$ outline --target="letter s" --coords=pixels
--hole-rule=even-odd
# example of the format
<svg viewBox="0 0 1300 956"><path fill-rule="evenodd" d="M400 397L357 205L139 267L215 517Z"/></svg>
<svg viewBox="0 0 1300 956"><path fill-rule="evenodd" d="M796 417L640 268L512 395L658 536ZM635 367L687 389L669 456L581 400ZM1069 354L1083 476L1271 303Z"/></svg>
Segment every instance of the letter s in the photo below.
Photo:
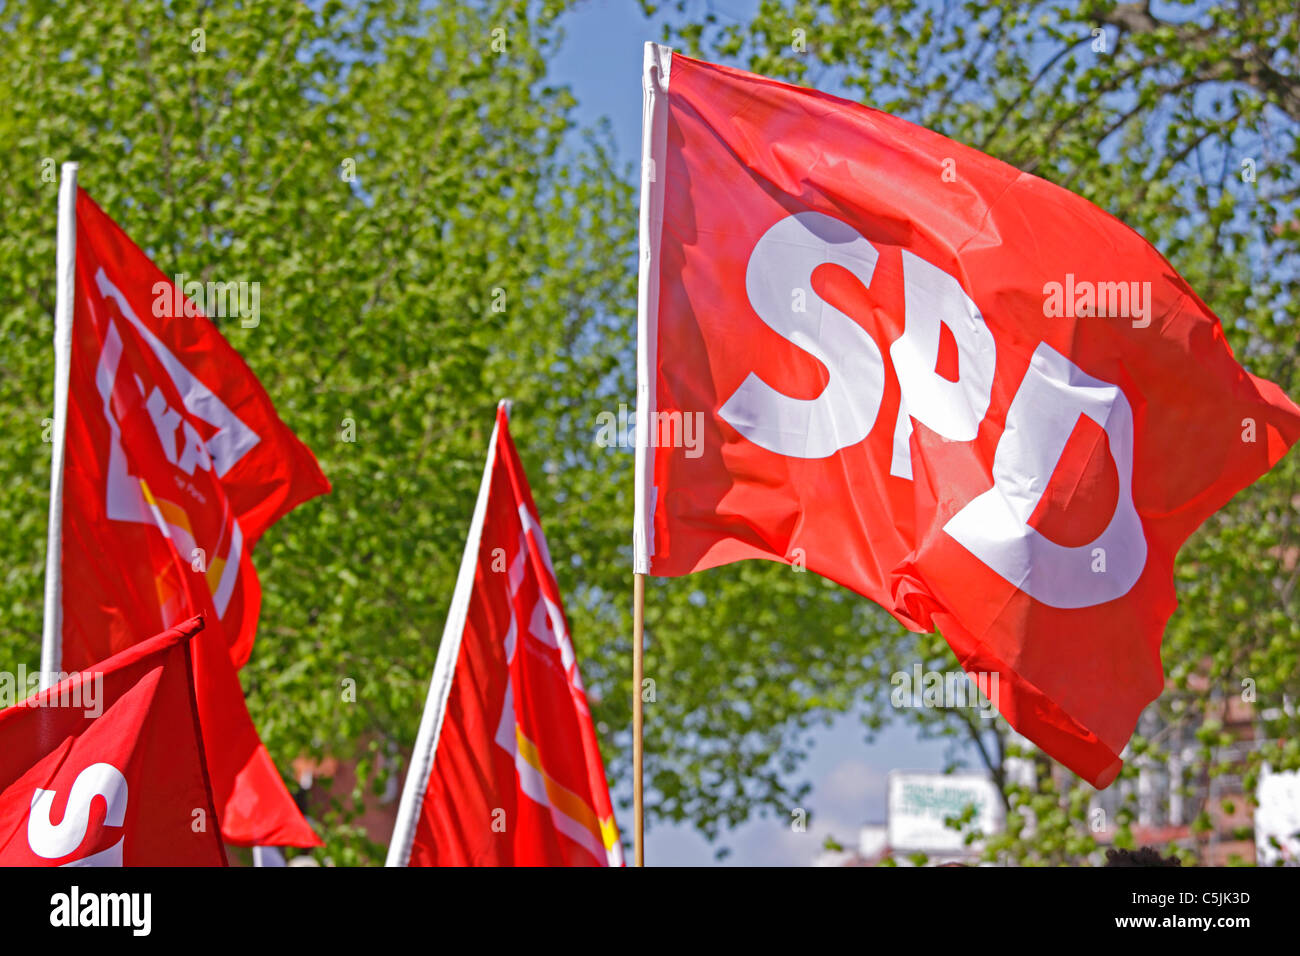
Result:
<svg viewBox="0 0 1300 956"><path fill-rule="evenodd" d="M46 859L57 859L75 852L85 840L90 822L90 808L95 797L102 796L108 804L103 826L122 827L124 823L127 800L127 782L123 774L110 764L101 762L91 765L80 772L72 786L62 820L55 826L50 820L56 791L37 788L33 796L28 824L28 841L33 852Z"/></svg>
<svg viewBox="0 0 1300 956"><path fill-rule="evenodd" d="M873 428L883 396L885 375L881 352L875 341L858 323L812 293L812 273L824 263L841 266L869 286L879 255L873 246L848 224L824 214L808 211L782 218L761 237L750 257L746 274L746 293L755 312L771 329L824 364L830 376L826 387L814 400L793 398L778 391L751 372L721 407L718 414L746 438L775 453L805 459L825 458L864 439ZM796 310L792 292L806 290L807 311Z"/></svg>

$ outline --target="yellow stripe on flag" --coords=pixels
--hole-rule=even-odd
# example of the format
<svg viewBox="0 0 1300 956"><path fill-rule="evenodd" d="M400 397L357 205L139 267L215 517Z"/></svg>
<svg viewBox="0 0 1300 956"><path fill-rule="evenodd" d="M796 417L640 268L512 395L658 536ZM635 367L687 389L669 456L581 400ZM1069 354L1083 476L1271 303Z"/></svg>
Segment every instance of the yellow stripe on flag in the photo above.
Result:
<svg viewBox="0 0 1300 956"><path fill-rule="evenodd" d="M550 777L542 766L537 748L523 733L522 729L516 724L516 738L519 756L539 773L543 780L551 807L584 828L607 849L610 845L605 824L599 820L592 808L578 795Z"/></svg>

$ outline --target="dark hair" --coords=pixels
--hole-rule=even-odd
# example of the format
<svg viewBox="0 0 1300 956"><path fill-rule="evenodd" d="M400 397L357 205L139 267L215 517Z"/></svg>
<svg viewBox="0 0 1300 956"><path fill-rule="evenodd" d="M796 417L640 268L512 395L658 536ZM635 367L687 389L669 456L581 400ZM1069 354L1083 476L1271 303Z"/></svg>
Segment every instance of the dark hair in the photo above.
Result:
<svg viewBox="0 0 1300 956"><path fill-rule="evenodd" d="M1162 857L1153 847L1143 847L1136 850L1110 848L1106 852L1105 867L1174 867L1181 866L1181 860L1176 856Z"/></svg>

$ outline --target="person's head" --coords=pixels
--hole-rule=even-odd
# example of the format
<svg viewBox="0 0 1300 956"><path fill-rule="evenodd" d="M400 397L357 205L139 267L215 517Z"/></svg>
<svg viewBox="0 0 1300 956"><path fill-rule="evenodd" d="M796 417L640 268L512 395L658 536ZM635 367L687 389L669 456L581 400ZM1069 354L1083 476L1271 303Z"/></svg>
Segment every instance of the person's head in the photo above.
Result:
<svg viewBox="0 0 1300 956"><path fill-rule="evenodd" d="M1106 851L1105 867L1175 867L1181 865L1181 860L1176 856L1162 857L1153 847L1144 847L1134 850L1111 848Z"/></svg>

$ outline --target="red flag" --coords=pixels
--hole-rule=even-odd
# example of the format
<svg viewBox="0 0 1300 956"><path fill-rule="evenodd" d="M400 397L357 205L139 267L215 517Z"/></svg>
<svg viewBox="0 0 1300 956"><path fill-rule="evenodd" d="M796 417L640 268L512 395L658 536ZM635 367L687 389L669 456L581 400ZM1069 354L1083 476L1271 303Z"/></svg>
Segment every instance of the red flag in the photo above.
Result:
<svg viewBox="0 0 1300 956"><path fill-rule="evenodd" d="M62 667L80 670L198 612L210 623L193 648L199 707L223 834L233 844L320 845L294 804L250 720L235 670L247 660L255 634L261 596L250 553L263 531L296 505L330 488L310 452L280 420L259 381L217 329L83 191L77 197L76 287L63 502L63 600ZM251 303L248 289L216 283L204 286L202 298L223 311Z"/></svg>
<svg viewBox="0 0 1300 956"><path fill-rule="evenodd" d="M641 305L637 537L638 571L675 576L750 557L806 566L876 601L914 631L940 630L968 673L998 676L996 705L1016 729L1098 787L1112 781L1140 711L1162 691L1160 636L1176 604L1171 572L1177 548L1207 516L1273 465L1300 436L1300 412L1278 387L1243 371L1226 343L1219 321L1160 254L1129 228L1081 198L929 131L849 101L649 47L647 51L646 172L643 189Z"/></svg>
<svg viewBox="0 0 1300 956"><path fill-rule="evenodd" d="M505 403L498 411L474 516L389 850L388 865L622 865L622 851L594 729L538 512L509 432Z"/></svg>
<svg viewBox="0 0 1300 956"><path fill-rule="evenodd" d="M226 862L204 759L190 659L190 638L203 629L203 619L195 618L135 645L0 713L0 866L224 866Z"/></svg>

